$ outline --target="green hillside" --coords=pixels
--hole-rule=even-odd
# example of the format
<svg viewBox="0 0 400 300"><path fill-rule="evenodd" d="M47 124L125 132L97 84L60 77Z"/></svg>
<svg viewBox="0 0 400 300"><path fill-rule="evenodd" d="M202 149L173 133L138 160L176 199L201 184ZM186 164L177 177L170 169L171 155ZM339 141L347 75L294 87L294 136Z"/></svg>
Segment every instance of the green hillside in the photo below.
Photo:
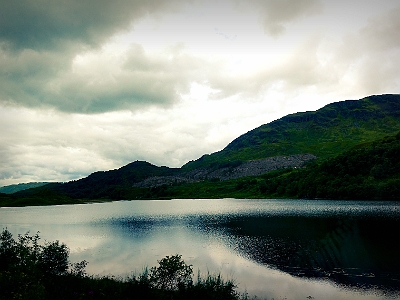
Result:
<svg viewBox="0 0 400 300"><path fill-rule="evenodd" d="M150 199L165 198L296 198L323 199L400 200L400 133L394 136L389 136L373 142L359 144L335 157L316 162L312 162L300 169L284 169L270 172L261 176L247 177L233 180L221 181L208 180L193 183L165 186L150 189L136 190L131 198L146 198Z"/></svg>
<svg viewBox="0 0 400 300"><path fill-rule="evenodd" d="M400 200L400 132L394 136L388 136L380 140L368 143L360 144L345 152L333 158L328 159L318 164L316 163L310 165L306 168L299 170L291 170L285 173L275 177L268 177L263 184L261 190L264 195L283 197L306 198L345 199L376 199L387 200L391 199Z"/></svg>
<svg viewBox="0 0 400 300"><path fill-rule="evenodd" d="M81 203L87 201L97 201L101 198L96 196L96 191L103 194L103 200L134 199L206 198L294 198L327 199L400 200L400 133L371 142L359 144L349 150L343 152L337 156L320 161L312 162L300 169L285 169L273 171L260 176L247 177L231 180L204 180L199 182L171 184L150 188L135 188L128 184L103 185L94 181L82 190L72 184L52 184L10 195L0 194L0 206L7 206L63 204ZM159 168L144 162L137 162L131 167L146 166L155 170ZM93 190L92 194L83 194L89 188ZM86 197L80 197L73 196L78 193ZM63 185L63 191L59 187ZM104 172L104 176L109 172Z"/></svg>
<svg viewBox="0 0 400 300"><path fill-rule="evenodd" d="M188 170L208 166L240 161L245 161L280 155L289 155L307 153L315 155L319 158L325 158L332 157L360 143L373 141L388 135L397 133L400 129L400 95L382 95L378 96L372 96L359 100L349 100L330 104L316 111L292 114L252 130L234 140L221 151L209 155L205 155L197 160L188 163L182 168Z"/></svg>
<svg viewBox="0 0 400 300"><path fill-rule="evenodd" d="M280 197L303 198L352 199L400 199L400 164L400 95L382 95L368 97L357 101L351 100L330 104L314 112L292 114L248 132L233 141L223 150L210 155L206 155L179 168L158 167L147 162L137 161L115 170L96 172L85 178L65 183L53 183L40 187L21 191L10 195L0 194L0 206L37 205L79 203L86 201L104 201L126 199L213 198L271 198ZM281 161L287 160L289 155L310 153L317 156L317 160L294 168L281 166L280 169L253 177L239 173L234 173L241 176L227 178L203 176L203 174L236 172L243 161L261 159L280 156ZM141 185L145 180L159 183L156 185ZM252 168L258 168L259 160Z"/></svg>

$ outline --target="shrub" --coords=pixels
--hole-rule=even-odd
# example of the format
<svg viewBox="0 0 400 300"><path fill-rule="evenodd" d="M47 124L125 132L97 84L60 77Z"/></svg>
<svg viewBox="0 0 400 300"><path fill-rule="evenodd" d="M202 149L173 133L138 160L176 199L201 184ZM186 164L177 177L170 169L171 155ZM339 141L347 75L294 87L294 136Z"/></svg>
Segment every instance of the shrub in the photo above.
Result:
<svg viewBox="0 0 400 300"><path fill-rule="evenodd" d="M66 274L68 269L69 264L68 260L69 254L69 248L64 244L62 244L58 241L45 243L45 245L39 245L40 238L38 234L31 236L29 232L24 235L18 235L18 241L14 240L12 234L6 229L0 234L0 270L5 271L16 271L28 273L36 273L56 275Z"/></svg>
<svg viewBox="0 0 400 300"><path fill-rule="evenodd" d="M159 289L170 290L181 290L189 287L193 284L192 279L193 270L191 265L186 265L184 261L181 259L181 255L176 254L172 256L167 256L159 261L159 266L150 269L149 278L150 284L154 287Z"/></svg>
<svg viewBox="0 0 400 300"><path fill-rule="evenodd" d="M42 271L46 273L54 275L59 275L64 274L68 271L69 262L68 264L69 251L68 247L64 244L60 244L58 240L54 242L48 242L45 246L41 247L41 251L39 257L39 265Z"/></svg>

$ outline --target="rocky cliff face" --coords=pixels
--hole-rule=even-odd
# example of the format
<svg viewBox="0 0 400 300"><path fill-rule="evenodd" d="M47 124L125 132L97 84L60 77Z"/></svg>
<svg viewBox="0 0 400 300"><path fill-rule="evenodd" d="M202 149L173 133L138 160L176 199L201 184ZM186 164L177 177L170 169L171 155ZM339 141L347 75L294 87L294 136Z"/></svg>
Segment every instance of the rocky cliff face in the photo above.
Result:
<svg viewBox="0 0 400 300"><path fill-rule="evenodd" d="M132 186L146 188L179 183L197 182L202 180L211 179L227 180L250 176L258 176L274 170L286 168L298 168L303 166L307 162L316 159L316 156L309 154L297 154L299 155L283 156L277 156L264 159L247 161L233 167L224 167L215 169L213 168L203 168L195 169L191 171L182 173L177 176L156 176L150 177L138 183L136 183Z"/></svg>

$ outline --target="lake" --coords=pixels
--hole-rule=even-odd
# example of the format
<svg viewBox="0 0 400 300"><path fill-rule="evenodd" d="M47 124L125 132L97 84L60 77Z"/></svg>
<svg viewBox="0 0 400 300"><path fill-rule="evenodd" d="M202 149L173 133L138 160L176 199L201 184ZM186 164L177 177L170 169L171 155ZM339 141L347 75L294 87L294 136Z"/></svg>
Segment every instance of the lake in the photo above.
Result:
<svg viewBox="0 0 400 300"><path fill-rule="evenodd" d="M85 260L89 262L87 270L90 274L124 276L141 273L145 267L155 266L159 260L167 255L181 254L186 263L192 265L196 274L219 273L226 279L235 279L239 291L271 299L385 299L400 298L400 247L398 243L400 224L400 202L284 200L251 200L222 199L212 200L120 201L116 202L58 206L9 208L0 208L0 226L7 229L15 235L29 232L33 234L39 231L42 240L64 242L71 249L70 260L74 262Z"/></svg>

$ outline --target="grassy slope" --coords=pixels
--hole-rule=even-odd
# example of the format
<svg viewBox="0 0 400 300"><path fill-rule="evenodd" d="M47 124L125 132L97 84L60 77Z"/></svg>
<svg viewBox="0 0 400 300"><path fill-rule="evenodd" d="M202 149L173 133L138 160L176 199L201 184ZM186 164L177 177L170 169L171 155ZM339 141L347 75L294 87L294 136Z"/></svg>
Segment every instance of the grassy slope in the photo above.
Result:
<svg viewBox="0 0 400 300"><path fill-rule="evenodd" d="M372 141L400 131L400 95L383 95L369 97L356 101L344 101L330 104L314 112L306 112L289 115L268 124L263 125L239 137L233 141L223 150L210 155L206 155L199 159L188 163L182 168L187 170L209 165L238 161L244 161L280 155L288 155L306 153L311 153L320 158L332 157L360 143Z"/></svg>

